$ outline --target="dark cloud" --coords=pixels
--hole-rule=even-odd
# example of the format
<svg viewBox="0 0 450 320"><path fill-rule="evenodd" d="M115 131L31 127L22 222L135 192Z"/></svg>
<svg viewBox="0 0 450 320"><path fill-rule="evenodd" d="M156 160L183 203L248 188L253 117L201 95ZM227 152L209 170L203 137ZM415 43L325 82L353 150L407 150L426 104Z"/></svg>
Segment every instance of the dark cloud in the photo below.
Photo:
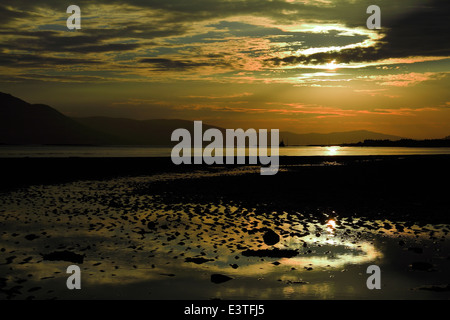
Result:
<svg viewBox="0 0 450 320"><path fill-rule="evenodd" d="M16 40L14 48L17 49L28 49L29 52L34 50L40 53L47 52L56 52L79 53L87 54L88 53L116 52L133 50L139 48L141 44L133 43L115 43L97 44L87 45L79 39L74 38L73 41L67 41L68 43L64 44L66 39L62 39L61 43L57 42L57 41L51 45L46 46L40 41L42 38L37 39L33 39L29 40L24 39L21 41Z"/></svg>
<svg viewBox="0 0 450 320"><path fill-rule="evenodd" d="M177 23L169 26L162 26L155 23L138 23L130 22L129 26L116 26L106 29L85 29L75 32L64 32L52 30L18 30L14 28L0 30L0 37L4 37L0 44L0 65L7 65L11 67L33 67L42 65L49 66L67 65L72 62L77 65L84 61L88 64L94 63L89 59L48 58L48 54L57 54L61 53L74 54L104 53L109 52L117 53L135 50L143 46L150 47L156 44L148 40L160 37L166 37L176 35L180 35L186 32L186 28L182 28ZM20 50L29 53L20 55L12 54L6 54L7 50L14 51ZM129 37L135 39L131 42Z"/></svg>
<svg viewBox="0 0 450 320"><path fill-rule="evenodd" d="M146 58L141 60L138 62L146 64L150 64L155 71L179 70L180 71L201 67L214 66L230 66L223 62L216 62L212 61L204 62L196 62L189 60L177 60L161 58Z"/></svg>
<svg viewBox="0 0 450 320"><path fill-rule="evenodd" d="M321 52L309 55L290 56L282 58L275 58L268 60L278 66L286 64L286 65L297 64L312 64L314 65L328 63L333 60L337 60L337 62L342 63L360 62L364 61L366 62L378 60L382 57L379 52L380 49L376 47L369 47L367 48L357 48L347 49L340 51Z"/></svg>
<svg viewBox="0 0 450 320"><path fill-rule="evenodd" d="M450 45L448 40L448 36L450 32L450 25L447 18L450 17L450 1L446 0L435 0L428 3L428 5L417 7L415 11L409 13L394 21L383 25L387 30L385 36L372 47L365 48L361 47L308 55L290 56L282 58L274 58L267 61L276 65L305 64L322 64L335 60L340 63L363 62L368 62L381 60L391 58L402 58L410 56L450 56Z"/></svg>
<svg viewBox="0 0 450 320"><path fill-rule="evenodd" d="M97 60L76 58L69 58L49 57L40 55L20 54L8 54L2 53L0 56L0 66L9 66L27 67L38 68L51 66L58 65L60 66L93 65L101 64L102 62Z"/></svg>
<svg viewBox="0 0 450 320"><path fill-rule="evenodd" d="M73 35L73 33L61 32L49 30L34 31L8 30L1 30L0 35L9 36L11 40L6 40L2 42L2 46L12 49L29 50L36 50L40 52L76 52L81 53L134 50L142 44L136 40L132 43L111 43L107 41L116 41L119 39L129 40L130 36L135 39L146 40L143 44L147 45L151 43L149 40L159 37L165 37L184 34L185 30L178 25L174 25L169 27L164 27L146 24L140 24L138 25L132 25L125 28L117 27L113 27L109 29L95 29L78 31L79 35Z"/></svg>
<svg viewBox="0 0 450 320"><path fill-rule="evenodd" d="M83 9L93 4L123 4L135 6L144 10L151 9L161 11L158 19L170 23L201 21L216 18L225 18L237 15L267 17L273 18L279 22L294 23L301 20L318 21L326 21L331 23L342 22L350 26L364 26L366 17L366 8L373 3L373 0L361 0L356 3L352 0L334 0L328 4L320 1L296 2L288 2L284 0L193 0L189 1L181 0L77 0L77 4ZM1 0L6 5L16 7L31 11L38 6L42 8L60 8L63 12L68 5L58 0L42 0L38 1L22 0ZM386 11L386 17L397 14L402 8L398 5L398 1L386 0L378 0ZM402 0L405 6L421 0Z"/></svg>
<svg viewBox="0 0 450 320"><path fill-rule="evenodd" d="M94 81L98 82L104 80L104 78L96 76L72 75L66 75L68 76L60 75L52 75L40 74L28 73L30 74L23 73L25 74L9 75L0 75L0 81L3 82L25 82L25 81L29 83L34 82L47 82L51 81L64 82L90 82Z"/></svg>
<svg viewBox="0 0 450 320"><path fill-rule="evenodd" d="M0 5L0 25L2 24L6 24L13 20L20 18L28 18L32 16L32 14L25 12L18 11L5 7L7 6Z"/></svg>
<svg viewBox="0 0 450 320"><path fill-rule="evenodd" d="M138 44L134 44L130 43L126 44L116 43L112 43L114 44L93 45L91 46L73 47L69 50L72 52L85 53L97 53L115 51L113 52L124 51L128 51L136 49L140 47L140 45Z"/></svg>
<svg viewBox="0 0 450 320"><path fill-rule="evenodd" d="M0 11L0 36L4 38L0 42L0 64L21 67L44 65L48 66L55 65L78 64L85 60L86 64L99 63L88 59L51 58L47 55L101 53L114 52L118 54L140 49L149 57L140 60L140 64L148 64L155 70L186 70L208 66L231 66L220 59L219 53L211 53L209 57L196 57L186 49L190 41L211 41L211 37L196 33L200 40L192 37L192 23L209 19L236 16L268 17L280 22L299 23L308 20L318 24L339 23L352 27L364 27L367 18L366 9L373 1L334 0L329 4L313 1L304 3L281 0L264 1L260 0L108 0L78 0L77 3L83 10L93 4L126 4L135 6L145 13L149 10L147 19L131 21L102 17L101 12L95 13L99 17L82 23L83 29L74 33L51 29L51 25L38 26L41 30L19 30L10 22L15 19L34 17L36 8L60 9L63 16L67 5L58 0L31 1L27 0L2 0ZM378 3L382 9L382 25L386 36L370 48L354 48L346 50L270 59L266 61L269 66L289 65L302 63L311 64L321 64L336 60L341 63L364 62L417 55L424 56L450 56L448 41L450 0L405 0L399 1L379 0ZM340 46L364 40L364 35L343 35L334 30L327 33L286 32L274 27L265 27L235 22L217 22L209 26L221 31L226 30L231 35L237 37L271 37L270 41L276 42L276 36L287 36L284 41L294 43L281 49L294 51L306 47ZM172 58L170 53L155 54L158 49L152 40L162 42L158 45L166 49L172 44L184 46L186 58ZM29 52L18 55L6 54L7 50ZM248 55L264 54L255 48ZM99 19L104 19L105 28L99 28ZM133 63L137 57L129 55L128 60ZM186 35L186 39L168 39L172 37L180 37ZM214 41L225 35L219 32ZM39 12L41 22L45 10ZM60 23L66 25L64 19Z"/></svg>
<svg viewBox="0 0 450 320"><path fill-rule="evenodd" d="M426 3L426 5L418 7L414 12L404 16L388 25L389 30L385 38L383 39L384 43L382 49L387 52L391 52L396 56L406 56L411 54L429 56L445 56L450 55L450 43L449 39L450 29L450 24L448 19L450 18L450 1L446 0L435 0Z"/></svg>

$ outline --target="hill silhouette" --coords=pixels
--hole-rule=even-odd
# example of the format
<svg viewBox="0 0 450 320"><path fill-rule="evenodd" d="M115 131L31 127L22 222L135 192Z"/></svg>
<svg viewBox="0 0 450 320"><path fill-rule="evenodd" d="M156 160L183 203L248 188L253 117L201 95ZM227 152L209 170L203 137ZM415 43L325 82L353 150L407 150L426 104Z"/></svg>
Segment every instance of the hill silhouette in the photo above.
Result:
<svg viewBox="0 0 450 320"><path fill-rule="evenodd" d="M154 119L150 120L137 120L122 118L96 117L90 117L88 118L72 118L77 122L93 130L97 130L109 136L115 136L115 144L120 145L139 145L166 146L176 144L170 140L173 131L179 128L184 128L191 132L193 137L193 121L183 120ZM214 127L224 132L224 129L216 127L203 123L203 131Z"/></svg>
<svg viewBox="0 0 450 320"><path fill-rule="evenodd" d="M19 145L134 145L167 146L175 144L170 141L171 133L178 128L185 128L193 134L193 121L172 119L137 120L130 119L103 117L71 118L66 116L49 106L41 104L30 104L9 94L0 93L0 144ZM324 134L318 133L300 134L289 132L280 132L280 139L288 145L333 145L348 143L355 143L366 140L399 140L403 138L364 130L359 131L339 132ZM212 128L217 128L223 132L225 129L203 123L203 131Z"/></svg>
<svg viewBox="0 0 450 320"><path fill-rule="evenodd" d="M378 147L427 147L431 148L442 147L450 147L450 139L446 138L442 139L428 139L424 140L404 139L399 140L395 141L387 140L365 140L362 142L346 144L343 144L343 146Z"/></svg>
<svg viewBox="0 0 450 320"><path fill-rule="evenodd" d="M157 146L174 144L170 140L172 131L178 128L186 128L192 132L194 122L185 120L149 120L141 121L137 120L102 117L78 118L71 118L66 116L49 106L40 104L30 104L9 94L0 93L0 144L15 145L152 145ZM204 130L212 128L211 126L204 124Z"/></svg>
<svg viewBox="0 0 450 320"><path fill-rule="evenodd" d="M76 145L104 144L110 142L110 138L101 133L86 127L67 117L49 106L41 104L30 104L9 94L0 93L0 144L53 144Z"/></svg>

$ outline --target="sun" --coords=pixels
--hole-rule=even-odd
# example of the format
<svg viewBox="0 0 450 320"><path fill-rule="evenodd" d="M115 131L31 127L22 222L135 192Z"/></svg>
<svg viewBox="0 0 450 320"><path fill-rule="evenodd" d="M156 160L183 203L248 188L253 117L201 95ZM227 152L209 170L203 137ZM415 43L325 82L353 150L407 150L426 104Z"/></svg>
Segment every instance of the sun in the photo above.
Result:
<svg viewBox="0 0 450 320"><path fill-rule="evenodd" d="M329 70L336 70L338 66L336 63L336 60L332 60L331 62L326 65L326 68Z"/></svg>

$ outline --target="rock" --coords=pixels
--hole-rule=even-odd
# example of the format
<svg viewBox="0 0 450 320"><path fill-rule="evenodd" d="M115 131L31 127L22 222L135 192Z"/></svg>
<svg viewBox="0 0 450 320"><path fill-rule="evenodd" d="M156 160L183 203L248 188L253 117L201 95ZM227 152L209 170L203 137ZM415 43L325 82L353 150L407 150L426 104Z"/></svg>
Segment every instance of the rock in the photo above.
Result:
<svg viewBox="0 0 450 320"><path fill-rule="evenodd" d="M25 264L32 260L32 257L27 257L29 258L26 258L21 262L18 264Z"/></svg>
<svg viewBox="0 0 450 320"><path fill-rule="evenodd" d="M5 259L6 260L6 264L11 264L12 262L16 257L17 256L12 256Z"/></svg>
<svg viewBox="0 0 450 320"><path fill-rule="evenodd" d="M218 284L226 282L230 280L232 280L232 278L225 275L218 274L215 274L211 275L211 282Z"/></svg>
<svg viewBox="0 0 450 320"><path fill-rule="evenodd" d="M85 255L81 255L68 251L57 251L47 254L41 254L44 260L51 261L65 261L82 264L84 259Z"/></svg>
<svg viewBox="0 0 450 320"><path fill-rule="evenodd" d="M383 226L385 228L383 229L390 230L394 227L389 223L385 222Z"/></svg>
<svg viewBox="0 0 450 320"><path fill-rule="evenodd" d="M25 238L26 239L30 241L34 240L40 237L34 234L28 234L30 235L26 235Z"/></svg>
<svg viewBox="0 0 450 320"><path fill-rule="evenodd" d="M263 235L263 239L266 245L273 245L277 244L280 240L280 236L272 230L270 229Z"/></svg>
<svg viewBox="0 0 450 320"><path fill-rule="evenodd" d="M260 250L247 250L242 252L242 255L248 257L271 257L282 258L280 257L290 258L295 256L299 254L297 250L289 249L271 249L273 250L266 249L262 249Z"/></svg>
<svg viewBox="0 0 450 320"><path fill-rule="evenodd" d="M192 262L196 264L202 264L207 262L214 261L214 259L197 258L193 258L187 257L189 258L185 258L185 262Z"/></svg>

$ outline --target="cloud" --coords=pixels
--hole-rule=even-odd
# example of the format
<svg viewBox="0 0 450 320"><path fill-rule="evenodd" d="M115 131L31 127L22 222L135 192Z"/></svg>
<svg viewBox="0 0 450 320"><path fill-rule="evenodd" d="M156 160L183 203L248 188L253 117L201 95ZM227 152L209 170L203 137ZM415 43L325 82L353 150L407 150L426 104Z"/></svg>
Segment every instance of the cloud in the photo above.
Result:
<svg viewBox="0 0 450 320"><path fill-rule="evenodd" d="M196 68L200 67L215 66L226 66L227 64L223 62L218 63L214 62L198 62L187 60L175 60L164 58L146 58L141 60L138 62L145 64L150 64L153 68L153 70L161 71L174 70L184 70Z"/></svg>
<svg viewBox="0 0 450 320"><path fill-rule="evenodd" d="M395 108L385 108L363 109L350 109L338 107L312 104L284 103L266 103L275 107L267 108L266 112L279 115L287 115L293 117L311 117L319 119L328 118L333 117L331 118L358 117L363 115L380 116L415 116L419 113L424 112L428 112L439 111L439 108L431 107L427 107L409 108L405 107Z"/></svg>
<svg viewBox="0 0 450 320"><path fill-rule="evenodd" d="M213 99L211 100L220 99L231 99L245 97L252 96L253 94L254 93L245 92L243 93L234 94L226 95L219 95L213 96L215 95L205 96L194 96L196 95L185 96L185 98L196 99Z"/></svg>
<svg viewBox="0 0 450 320"><path fill-rule="evenodd" d="M270 72L280 70L287 66L307 65L314 66L324 65L335 59L339 64L350 64L363 61L376 61L413 56L443 56L450 55L446 39L449 30L445 19L449 6L447 0L404 0L402 7L387 0L381 0L384 38L375 41L377 33L365 29L366 9L371 0L363 0L356 3L351 0L316 1L206 0L186 1L103 0L89 1L81 0L77 2L82 11L82 30L70 33L65 29L66 9L58 0L44 0L37 2L21 0L3 0L0 6L0 17L6 16L0 23L0 66L19 69L23 73L42 74L44 68L50 73L62 67L67 73L72 62L75 72L88 72L93 69L114 72L126 70L122 75L123 80L154 81L163 78L187 80L214 80L220 82L250 82L258 78L268 83L281 80L269 80L280 75ZM244 77L236 74L243 71L250 72ZM34 68L41 68L38 73Z"/></svg>
<svg viewBox="0 0 450 320"><path fill-rule="evenodd" d="M410 72L412 73L397 74L385 75L369 76L368 78L379 82L380 85L389 86L403 87L412 86L425 81L436 80L442 79L447 76L450 72L430 72L422 73Z"/></svg>
<svg viewBox="0 0 450 320"><path fill-rule="evenodd" d="M43 68L49 66L59 65L62 66L75 66L79 65L82 66L97 65L102 63L101 61L97 60L78 58L55 57L47 56L42 55L38 56L26 54L2 54L0 57L0 65L7 66L14 65L22 67Z"/></svg>
<svg viewBox="0 0 450 320"><path fill-rule="evenodd" d="M433 0L422 6L416 6L415 10L399 17L395 20L383 24L385 35L372 46L368 47L358 47L310 54L292 55L268 59L268 62L272 63L276 66L284 65L311 64L315 65L328 63L334 59L339 63L349 64L350 63L379 61L391 58L402 58L416 56L450 56L450 49L447 38L450 31L450 25L447 20L450 15L450 2L446 0Z"/></svg>
<svg viewBox="0 0 450 320"><path fill-rule="evenodd" d="M31 18L33 14L24 11L16 10L14 8L1 5L0 6L0 24L6 24L14 20L18 19L22 19Z"/></svg>
<svg viewBox="0 0 450 320"><path fill-rule="evenodd" d="M146 105L154 104L158 102L157 100L153 99L144 99L132 98L125 101L116 102L112 103L112 106L121 105L135 106Z"/></svg>

